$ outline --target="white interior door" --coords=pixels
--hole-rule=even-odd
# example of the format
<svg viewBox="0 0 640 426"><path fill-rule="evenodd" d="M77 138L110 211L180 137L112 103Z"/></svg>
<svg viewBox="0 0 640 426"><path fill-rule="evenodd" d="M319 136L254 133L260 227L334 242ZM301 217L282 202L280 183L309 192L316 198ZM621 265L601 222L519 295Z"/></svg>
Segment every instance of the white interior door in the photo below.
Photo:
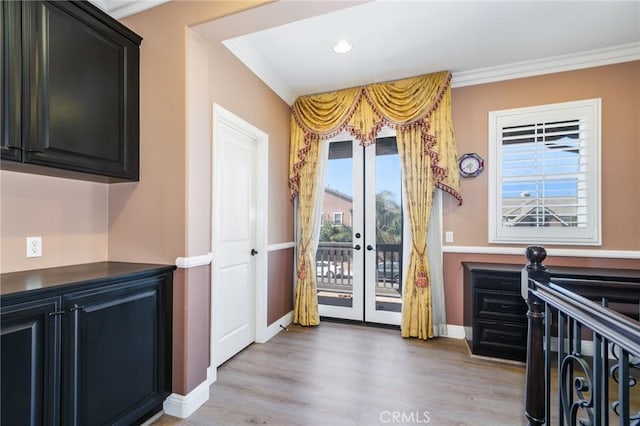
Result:
<svg viewBox="0 0 640 426"><path fill-rule="evenodd" d="M219 122L215 131L215 155L220 157L215 162L214 199L218 204L213 206L214 214L214 268L212 287L214 304L213 309L213 360L216 367L220 365L254 341L256 337L256 271L255 258L256 236L256 178L257 142L255 138L232 126Z"/></svg>

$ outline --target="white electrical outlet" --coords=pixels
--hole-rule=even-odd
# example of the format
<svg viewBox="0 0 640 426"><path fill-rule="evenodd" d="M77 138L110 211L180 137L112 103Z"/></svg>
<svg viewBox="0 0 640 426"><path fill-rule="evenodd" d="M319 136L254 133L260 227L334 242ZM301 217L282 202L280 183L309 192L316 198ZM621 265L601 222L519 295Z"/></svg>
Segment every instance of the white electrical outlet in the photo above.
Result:
<svg viewBox="0 0 640 426"><path fill-rule="evenodd" d="M446 231L445 234L445 242L450 243L454 241L454 238L453 231Z"/></svg>
<svg viewBox="0 0 640 426"><path fill-rule="evenodd" d="M38 237L26 237L26 258L37 257L42 257L42 239L39 235Z"/></svg>

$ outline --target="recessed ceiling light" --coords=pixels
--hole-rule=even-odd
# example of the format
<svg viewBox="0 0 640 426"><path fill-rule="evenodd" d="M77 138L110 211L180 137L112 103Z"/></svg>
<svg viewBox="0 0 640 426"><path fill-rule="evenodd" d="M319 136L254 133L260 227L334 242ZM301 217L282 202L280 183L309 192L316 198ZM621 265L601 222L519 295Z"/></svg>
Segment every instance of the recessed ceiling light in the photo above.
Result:
<svg viewBox="0 0 640 426"><path fill-rule="evenodd" d="M346 40L341 40L339 41L333 45L333 48L332 48L335 53L342 54L348 53L352 49L352 45Z"/></svg>

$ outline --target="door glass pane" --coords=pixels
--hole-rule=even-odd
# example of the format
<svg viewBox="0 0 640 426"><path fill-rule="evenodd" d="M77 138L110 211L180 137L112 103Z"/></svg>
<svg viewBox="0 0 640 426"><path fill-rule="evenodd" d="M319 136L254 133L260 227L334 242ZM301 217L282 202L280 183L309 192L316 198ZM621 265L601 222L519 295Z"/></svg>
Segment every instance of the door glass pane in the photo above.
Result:
<svg viewBox="0 0 640 426"><path fill-rule="evenodd" d="M316 275L319 304L346 307L353 307L353 233L352 229L353 219L353 147L352 140L346 141L331 142L327 167L321 218L321 227L318 248L316 254Z"/></svg>
<svg viewBox="0 0 640 426"><path fill-rule="evenodd" d="M375 180L375 211L377 262L375 266L377 270L376 291L376 310L396 312L400 312L402 300L402 244L403 222L401 190L401 169L395 136L386 138L380 138L376 141Z"/></svg>

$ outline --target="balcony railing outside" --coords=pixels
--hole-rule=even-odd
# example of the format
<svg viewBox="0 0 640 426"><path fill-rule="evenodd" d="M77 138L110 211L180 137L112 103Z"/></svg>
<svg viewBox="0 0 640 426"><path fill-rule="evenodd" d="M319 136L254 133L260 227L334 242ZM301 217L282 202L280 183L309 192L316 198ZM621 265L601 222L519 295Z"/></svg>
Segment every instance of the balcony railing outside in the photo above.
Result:
<svg viewBox="0 0 640 426"><path fill-rule="evenodd" d="M344 291L349 293L353 291L353 278L355 272L360 273L364 271L353 271L353 258L354 244L349 242L320 242L316 254L316 266L317 286L318 290ZM376 247L377 255L377 270L376 293L381 292L391 296L400 296L402 292L402 244L380 244Z"/></svg>

